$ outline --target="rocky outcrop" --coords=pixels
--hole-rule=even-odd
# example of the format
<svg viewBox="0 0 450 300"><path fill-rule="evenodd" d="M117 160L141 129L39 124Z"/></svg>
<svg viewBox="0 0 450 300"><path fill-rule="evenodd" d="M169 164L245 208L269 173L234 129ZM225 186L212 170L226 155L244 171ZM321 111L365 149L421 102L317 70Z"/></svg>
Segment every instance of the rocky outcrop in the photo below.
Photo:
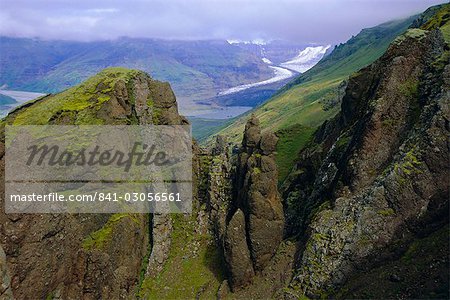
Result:
<svg viewBox="0 0 450 300"><path fill-rule="evenodd" d="M241 151L238 158L234 183L235 194L233 201L233 208L237 211L232 214L231 219L227 226L227 235L225 239L226 245L231 231L233 239L237 239L234 229L236 225L231 222L239 222L242 236L239 242L239 250L225 246L225 257L232 275L231 284L233 290L248 283L248 278L244 281L237 279L246 277L251 272L240 265L245 260L243 256L238 260L234 256L236 252L240 253L245 256L246 252L242 247L248 247L253 269L255 272L263 270L275 252L283 237L284 223L283 209L277 187L277 180L278 176L277 169L274 159L274 152L276 147L277 139L275 135L270 133L261 134L258 120L252 115L246 126ZM245 224L240 224L245 218ZM239 262L238 266L234 263Z"/></svg>
<svg viewBox="0 0 450 300"><path fill-rule="evenodd" d="M163 269L165 261L167 260L170 252L171 240L171 236L173 228L172 225L172 221L170 215L162 214L155 214L151 217L152 223L152 248L147 267L146 272L146 276L156 277Z"/></svg>
<svg viewBox="0 0 450 300"><path fill-rule="evenodd" d="M237 188L236 199L237 206L241 206L246 215L247 232L249 241L249 246L255 270L262 270L273 255L283 237L284 223L283 209L277 187L278 173L274 158L274 153L277 141L277 137L271 133L267 133L261 134L258 119L253 116L248 122L245 129L242 147L242 152L239 154L235 187Z"/></svg>
<svg viewBox="0 0 450 300"><path fill-rule="evenodd" d="M9 273L9 269L7 266L6 255L2 247L0 245L0 299L5 300L14 298L13 297L13 296L11 288L11 278Z"/></svg>
<svg viewBox="0 0 450 300"><path fill-rule="evenodd" d="M341 105L342 101L343 96L344 98L346 88L347 86L347 80L343 80L340 84L329 93L324 96L319 101L323 106L323 110L326 111L330 110L339 105Z"/></svg>
<svg viewBox="0 0 450 300"><path fill-rule="evenodd" d="M301 152L300 160L284 188L284 194L289 204L290 232L301 236L299 265L292 286L309 296L320 296L344 284L353 273L380 257L385 249L401 241L411 241L418 235L435 230L448 223L449 163L447 139L449 135L449 85L448 46L438 30L411 29L394 41L387 51L378 61L350 77L342 103L341 113L318 130L312 144Z"/></svg>
<svg viewBox="0 0 450 300"><path fill-rule="evenodd" d="M207 203L209 214L209 220L213 233L217 238L219 247L220 246L224 238L226 227L226 220L232 201L232 164L228 146L225 138L219 135L216 139L216 143L211 152L210 163L208 171L208 186L206 198L209 199Z"/></svg>
<svg viewBox="0 0 450 300"><path fill-rule="evenodd" d="M156 217L150 233L148 215L138 214L89 214L81 215L25 214L21 215L4 213L4 198L0 202L2 209L0 213L0 241L6 254L6 266L2 263L2 275L6 269L11 277L10 288L17 299L43 299L57 297L64 299L126 299L133 297L139 282L140 271L145 270L144 259L150 251L150 234L153 241L167 246L167 225ZM186 122L177 112L177 104L169 85L153 80L143 72L118 68L113 68L105 70L78 86L59 94L47 96L18 108L8 115L1 124L35 125L44 124L111 124L182 124ZM163 252L156 247L152 257L158 263L166 258L157 254ZM4 169L4 147L1 147L1 165ZM0 181L4 190L4 170Z"/></svg>
<svg viewBox="0 0 450 300"><path fill-rule="evenodd" d="M226 299L230 291L229 284L228 285L228 280L224 280L220 286L217 295L217 299L219 300Z"/></svg>
<svg viewBox="0 0 450 300"><path fill-rule="evenodd" d="M247 243L246 236L246 230L245 217L242 211L238 209L233 216L227 226L226 234L224 240L224 252L226 253L225 258L226 262L229 267L229 272L231 276L231 287L234 289L245 286L251 283L254 275L253 265Z"/></svg>

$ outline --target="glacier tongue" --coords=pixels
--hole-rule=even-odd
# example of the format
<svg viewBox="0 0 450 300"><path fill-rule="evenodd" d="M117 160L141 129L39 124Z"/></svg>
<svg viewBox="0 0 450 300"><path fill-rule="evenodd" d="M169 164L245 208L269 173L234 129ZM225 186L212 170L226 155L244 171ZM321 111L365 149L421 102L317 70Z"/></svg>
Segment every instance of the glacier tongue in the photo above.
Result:
<svg viewBox="0 0 450 300"><path fill-rule="evenodd" d="M280 64L280 66L284 67L291 70L301 73L303 73L311 68L321 60L327 50L332 46L328 45L326 46L308 47L303 50L299 52L298 56L286 62Z"/></svg>
<svg viewBox="0 0 450 300"><path fill-rule="evenodd" d="M277 66L272 61L265 57L264 48L263 48L261 53L263 62L269 65L269 66L274 72L274 76L266 80L249 84L245 84L229 88L218 93L217 96L222 96L239 92L251 88L270 84L287 79L293 76L297 73L302 73L311 68L320 61L327 51L331 46L327 45L328 46L307 47L303 50L299 51L299 54L291 60L284 62ZM227 42L232 43L232 40Z"/></svg>
<svg viewBox="0 0 450 300"><path fill-rule="evenodd" d="M295 74L294 73L287 69L286 69L279 67L273 66L269 66L269 68L273 69L274 73L274 75L272 78L262 81L254 83L241 85L234 87L228 89L218 93L218 96L222 96L242 91L251 88L259 86L261 86L273 83L287 79L293 76Z"/></svg>
<svg viewBox="0 0 450 300"><path fill-rule="evenodd" d="M263 57L262 60L264 63L272 65L270 64L273 64L273 62L267 58L265 57Z"/></svg>

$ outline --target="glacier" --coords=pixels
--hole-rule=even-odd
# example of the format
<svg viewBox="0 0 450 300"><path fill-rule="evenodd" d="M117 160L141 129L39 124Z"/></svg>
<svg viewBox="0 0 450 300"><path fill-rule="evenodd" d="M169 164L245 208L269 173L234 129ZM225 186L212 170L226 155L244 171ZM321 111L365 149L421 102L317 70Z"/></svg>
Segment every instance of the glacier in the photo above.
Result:
<svg viewBox="0 0 450 300"><path fill-rule="evenodd" d="M303 50L299 52L298 56L286 62L281 63L280 66L295 71L299 73L303 73L311 68L320 61L325 54L327 50L332 46L330 45L326 45L328 46L307 47Z"/></svg>
<svg viewBox="0 0 450 300"><path fill-rule="evenodd" d="M233 87L218 93L218 96L222 96L234 93L245 90L250 88L269 84L284 80L289 78L293 76L294 74L293 72L287 69L279 67L273 66L269 66L269 68L273 69L274 73L274 75L272 78L262 81L249 84L246 84Z"/></svg>
<svg viewBox="0 0 450 300"><path fill-rule="evenodd" d="M290 60L279 64L278 66L275 66L271 60L265 56L265 50L263 46L261 49L262 62L267 63L274 73L273 77L266 80L248 84L245 84L229 88L218 93L217 96L223 96L239 92L251 88L270 84L290 78L299 73L303 73L311 68L315 65L322 59L326 52L332 45L328 45L324 46L309 46L302 50L299 50L299 54ZM251 43L234 40L228 40L229 43ZM250 42L254 44L254 41Z"/></svg>
<svg viewBox="0 0 450 300"><path fill-rule="evenodd" d="M263 62L270 65L274 63L273 62L267 58L265 57L263 57L262 60Z"/></svg>

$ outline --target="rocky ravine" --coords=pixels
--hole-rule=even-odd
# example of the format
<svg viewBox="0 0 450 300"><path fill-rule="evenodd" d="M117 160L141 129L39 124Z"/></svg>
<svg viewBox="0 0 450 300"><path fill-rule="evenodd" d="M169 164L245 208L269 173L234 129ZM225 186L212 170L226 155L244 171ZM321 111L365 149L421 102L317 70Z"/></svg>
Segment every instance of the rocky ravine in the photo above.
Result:
<svg viewBox="0 0 450 300"><path fill-rule="evenodd" d="M346 86L339 114L319 128L310 144L302 150L288 178L279 189L275 160L277 139L272 133L261 132L258 119L252 117L248 120L241 145L233 146L220 136L212 150L202 149L193 143L194 195L193 212L189 215L96 214L74 215L19 215L0 213L0 259L1 299L42 299L219 298L242 299L320 297L353 298L448 298L448 267L449 123L450 47L440 29L448 23L450 4L425 14L403 35L397 38L379 60L350 77ZM168 84L155 81L143 72L115 68L105 70L81 85L60 94L47 96L15 110L1 122L7 124L183 124L187 121L178 114L176 101ZM4 168L4 143L0 151Z"/></svg>

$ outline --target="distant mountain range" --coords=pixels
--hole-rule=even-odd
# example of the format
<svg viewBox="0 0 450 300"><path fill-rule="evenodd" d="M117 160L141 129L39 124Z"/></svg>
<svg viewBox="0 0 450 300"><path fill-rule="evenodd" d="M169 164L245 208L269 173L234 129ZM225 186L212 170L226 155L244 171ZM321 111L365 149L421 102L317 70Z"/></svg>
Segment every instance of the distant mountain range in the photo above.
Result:
<svg viewBox="0 0 450 300"><path fill-rule="evenodd" d="M112 66L119 66L146 71L156 79L170 82L184 112L194 110L198 102L209 103L220 93L234 87L265 81L275 77L274 67L295 57L308 46L277 41L262 45L255 43L236 43L225 41L174 41L150 39L122 38L111 41L85 42L63 41L47 41L36 39L0 37L0 45L2 52L0 59L0 85L3 89L49 93L59 92L75 85L103 69ZM271 96L263 94L264 100ZM284 81L275 88L282 87Z"/></svg>

